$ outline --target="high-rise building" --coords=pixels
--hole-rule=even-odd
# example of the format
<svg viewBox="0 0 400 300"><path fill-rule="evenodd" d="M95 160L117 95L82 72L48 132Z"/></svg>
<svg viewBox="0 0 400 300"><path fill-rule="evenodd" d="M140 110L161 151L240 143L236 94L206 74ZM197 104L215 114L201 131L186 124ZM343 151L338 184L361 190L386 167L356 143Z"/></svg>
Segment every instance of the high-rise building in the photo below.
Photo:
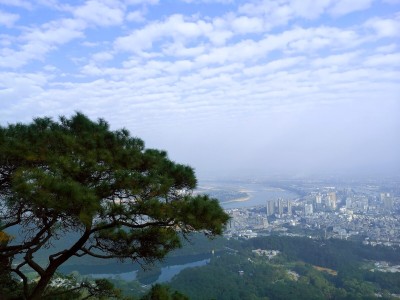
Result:
<svg viewBox="0 0 400 300"><path fill-rule="evenodd" d="M313 213L313 205L311 204L305 204L304 211L305 215L312 215Z"/></svg>
<svg viewBox="0 0 400 300"><path fill-rule="evenodd" d="M268 227L269 223L268 224L268 219L267 218L263 218L262 220L262 224L263 228L264 228Z"/></svg>
<svg viewBox="0 0 400 300"><path fill-rule="evenodd" d="M327 194L328 200L328 204L331 209L335 210L337 207L337 201L336 192L330 192Z"/></svg>
<svg viewBox="0 0 400 300"><path fill-rule="evenodd" d="M283 214L283 199L278 199L278 214L281 215Z"/></svg>
<svg viewBox="0 0 400 300"><path fill-rule="evenodd" d="M318 193L315 198L317 204L321 204L322 202L322 195L319 193Z"/></svg>
<svg viewBox="0 0 400 300"><path fill-rule="evenodd" d="M351 197L347 197L346 200L346 207L347 209L351 209L352 207L352 202L353 202Z"/></svg>
<svg viewBox="0 0 400 300"><path fill-rule="evenodd" d="M289 200L287 200L287 213L288 215L292 215L292 202Z"/></svg>
<svg viewBox="0 0 400 300"><path fill-rule="evenodd" d="M393 206L393 200L389 193L381 193L380 196L383 206L385 210L392 210Z"/></svg>
<svg viewBox="0 0 400 300"><path fill-rule="evenodd" d="M267 202L267 216L270 216L274 214L275 212L275 201L270 201L272 200L268 201Z"/></svg>
<svg viewBox="0 0 400 300"><path fill-rule="evenodd" d="M384 202L384 199L388 197L390 197L390 193L381 193L380 196L381 201Z"/></svg>

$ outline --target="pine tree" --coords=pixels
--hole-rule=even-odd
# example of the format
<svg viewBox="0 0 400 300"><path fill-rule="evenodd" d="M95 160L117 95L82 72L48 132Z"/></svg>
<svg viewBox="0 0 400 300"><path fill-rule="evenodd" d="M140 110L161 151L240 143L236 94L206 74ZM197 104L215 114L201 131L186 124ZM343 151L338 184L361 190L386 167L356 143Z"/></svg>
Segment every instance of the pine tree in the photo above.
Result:
<svg viewBox="0 0 400 300"><path fill-rule="evenodd" d="M28 299L39 299L44 295L53 275L60 266L73 256L87 256L149 262L161 259L170 251L180 246L180 235L186 235L194 231L201 231L210 236L221 234L228 217L216 200L203 195L193 195L193 189L197 186L193 168L175 163L168 159L166 152L152 149L145 149L143 141L130 135L126 129L111 131L107 122L102 119L94 122L80 112L69 118L61 117L59 121L54 121L50 118L38 118L29 124L14 124L0 128L0 231L6 231L16 226L20 227L18 243L0 244L0 260L9 260L16 256L23 257L23 262L11 268L12 272L22 278L24 285L24 297ZM35 255L42 247L51 247L53 241L71 233L79 234L70 247L51 254L45 267L35 260ZM29 288L27 278L21 270L27 265L38 273L39 281Z"/></svg>

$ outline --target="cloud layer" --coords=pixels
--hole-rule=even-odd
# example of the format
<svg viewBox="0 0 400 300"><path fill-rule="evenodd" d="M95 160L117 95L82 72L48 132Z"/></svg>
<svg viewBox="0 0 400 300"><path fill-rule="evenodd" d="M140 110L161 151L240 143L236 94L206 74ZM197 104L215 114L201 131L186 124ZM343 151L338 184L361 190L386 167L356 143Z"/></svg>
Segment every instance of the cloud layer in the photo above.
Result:
<svg viewBox="0 0 400 300"><path fill-rule="evenodd" d="M152 147L168 149L173 159L194 165L201 176L236 176L243 174L271 175L275 174L384 173L394 173L400 170L400 146L397 136L400 129L400 56L399 51L400 9L398 1L363 0L317 1L300 0L208 1L176 1L174 6L155 0L93 0L72 4L54 0L28 1L0 0L0 124L31 121L32 117L70 115L75 111L81 111L94 118L103 117L110 121L113 128L126 127L135 135L141 136Z"/></svg>

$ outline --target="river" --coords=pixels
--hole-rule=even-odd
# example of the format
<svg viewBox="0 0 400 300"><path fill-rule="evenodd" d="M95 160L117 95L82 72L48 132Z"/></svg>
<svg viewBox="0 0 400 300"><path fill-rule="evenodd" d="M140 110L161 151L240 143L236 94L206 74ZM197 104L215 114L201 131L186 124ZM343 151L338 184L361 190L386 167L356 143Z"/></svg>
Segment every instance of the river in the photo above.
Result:
<svg viewBox="0 0 400 300"><path fill-rule="evenodd" d="M188 263L179 265L174 265L163 267L161 269L161 273L157 279L154 283L161 283L170 281L172 278L183 270L187 268L191 268L196 267L203 266L209 263L211 259L205 259ZM111 273L105 274L90 274L86 276L94 278L102 278L119 279L127 281L131 281L136 279L137 274L138 270L124 273L112 274Z"/></svg>
<svg viewBox="0 0 400 300"><path fill-rule="evenodd" d="M225 202L221 202L222 207L225 209L240 208L244 208L258 206L265 206L268 201L276 200L280 198L287 200L291 200L295 199L300 196L296 194L285 190L280 188L265 186L267 185L257 183L253 183L243 184L243 183L238 186L234 188L239 191L243 191L247 193L249 197L246 199L239 199ZM232 186L226 186L226 188L232 189Z"/></svg>

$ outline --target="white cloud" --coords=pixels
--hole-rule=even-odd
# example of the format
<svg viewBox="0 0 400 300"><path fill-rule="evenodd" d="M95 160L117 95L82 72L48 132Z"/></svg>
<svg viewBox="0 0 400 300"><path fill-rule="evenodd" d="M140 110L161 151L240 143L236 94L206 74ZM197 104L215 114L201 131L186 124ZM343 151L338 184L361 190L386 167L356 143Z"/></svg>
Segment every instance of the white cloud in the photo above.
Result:
<svg viewBox="0 0 400 300"><path fill-rule="evenodd" d="M324 13L327 8L332 4L333 0L321 0L317 1L311 0L290 0L292 1L288 1L290 6L293 11L293 15L296 16L302 17L308 19L313 19L317 18Z"/></svg>
<svg viewBox="0 0 400 300"><path fill-rule="evenodd" d="M249 33L262 32L264 29L263 19L255 17L240 16L242 17L237 17L233 19L230 25L231 25L232 30L236 33L243 34Z"/></svg>
<svg viewBox="0 0 400 300"><path fill-rule="evenodd" d="M229 4L234 2L236 0L180 0L180 1L188 3L205 3L209 4L214 3Z"/></svg>
<svg viewBox="0 0 400 300"><path fill-rule="evenodd" d="M0 36L0 122L30 121L32 116L49 115L70 115L76 110L83 111L93 118L104 117L115 127L127 127L136 135L152 140L153 146L158 147L160 140L167 142L161 146L180 155L195 145L213 148L212 142L233 145L230 157L237 159L256 150L278 157L281 153L273 141L296 140L289 148L289 142L281 144L282 149L295 149L301 135L303 123L315 118L313 125L321 135L327 122L342 124L367 102L379 110L385 102L398 103L400 73L399 69L398 16L384 13L391 8L379 1L369 8L370 1L302 0L235 1L230 5L187 5L178 0L168 7L171 1L137 0L90 0L58 9L55 0L38 0L31 5L34 12L23 11L28 2L13 0L19 7L6 7L5 12L21 15L17 25ZM392 116L384 119L398 119L398 110L381 110ZM336 108L343 104L353 110L344 114ZM319 144L315 142L301 149L311 149ZM1 69L18 67L18 71L12 72ZM318 134L312 134L309 139L318 141ZM236 152L237 139L243 141ZM198 161L188 154L188 162ZM353 12L355 17L340 17ZM293 121L295 117L302 114L304 118ZM373 129L372 121L367 123L368 129ZM338 141L338 134L332 134L333 140ZM69 64L65 59L73 60L76 64ZM44 10L31 18L38 9ZM321 116L321 106L327 110ZM387 131L382 131L381 136L387 136ZM340 136L346 137L345 129ZM105 29L101 26L115 26Z"/></svg>
<svg viewBox="0 0 400 300"><path fill-rule="evenodd" d="M279 51L291 53L311 53L318 50L331 48L339 50L342 49L351 49L363 42L356 32L348 30L343 30L332 27L306 28L297 27L278 34L272 34L258 40L248 39L225 45L215 46L200 44L196 47L187 47L181 42L164 43L162 50L164 55L171 57L193 57L195 64L190 67L197 68L212 65L223 65L227 63L252 63L265 58L273 51ZM151 39L151 31L147 28L142 33L144 39L140 39L137 31L135 37L143 43L146 42L145 37L150 38L146 48L151 51L155 38ZM336 63L345 62L346 57L332 56L330 61ZM126 45L135 45L133 40L126 41ZM209 38L213 35L208 31L207 35ZM154 32L160 34L159 30ZM142 43L141 47L144 48Z"/></svg>
<svg viewBox="0 0 400 300"><path fill-rule="evenodd" d="M233 32L229 30L212 30L214 31L210 31L207 35L208 38L211 42L213 44L216 46L221 46L226 44L227 40L228 40L234 36Z"/></svg>
<svg viewBox="0 0 400 300"><path fill-rule="evenodd" d="M127 36L120 37L115 40L114 45L115 49L121 51L132 52L137 53L150 48L153 46L153 42L158 38L160 34L157 29L153 30L154 27L151 28L147 27L146 29L138 30Z"/></svg>
<svg viewBox="0 0 400 300"><path fill-rule="evenodd" d="M84 27L81 22L73 19L62 19L57 21L53 21L45 24L40 28L31 28L19 38L22 43L17 50L9 48L3 49L0 53L0 67L11 68L18 68L25 65L32 60L42 60L46 54L58 46L69 42L74 39L83 37L84 35L82 31Z"/></svg>
<svg viewBox="0 0 400 300"><path fill-rule="evenodd" d="M400 20L399 18L391 19L385 19L377 17L370 19L364 23L365 27L373 29L379 37L393 37L400 36Z"/></svg>
<svg viewBox="0 0 400 300"><path fill-rule="evenodd" d="M226 46L222 47L214 48L208 53L203 54L197 57L195 60L198 64L203 65L208 65L213 64L222 65L229 62L236 62L245 61L252 58L256 59L265 54L266 49L262 47L256 47L260 44L251 40L245 40L230 46Z"/></svg>
<svg viewBox="0 0 400 300"><path fill-rule="evenodd" d="M365 65L370 66L382 66L399 67L400 65L400 53L394 53L392 54L387 54L375 55L367 57L365 61Z"/></svg>
<svg viewBox="0 0 400 300"><path fill-rule="evenodd" d="M376 50L378 52L384 53L388 53L396 51L396 49L399 47L395 44L394 43L390 44L382 46L377 47Z"/></svg>
<svg viewBox="0 0 400 300"><path fill-rule="evenodd" d="M249 76L259 76L265 74L269 74L298 65L302 62L303 62L305 58L301 56L297 56L299 57L292 57L274 60L266 64L258 65L252 67L246 68L243 71L244 75Z"/></svg>
<svg viewBox="0 0 400 300"><path fill-rule="evenodd" d="M117 38L114 45L117 50L137 53L152 47L154 42L156 42L164 38L169 38L179 42L184 43L189 40L206 34L212 30L212 25L201 20L195 22L185 21L183 15L173 15L163 22L153 22L141 29L133 31L130 35Z"/></svg>
<svg viewBox="0 0 400 300"><path fill-rule="evenodd" d="M125 3L129 5L155 5L159 3L159 0L124 0L124 4Z"/></svg>
<svg viewBox="0 0 400 300"><path fill-rule="evenodd" d="M349 52L351 53L346 53L321 57L315 59L311 62L312 66L317 67L330 67L334 68L339 66L342 67L346 68L349 66L354 65L354 63L359 60L358 59L360 54L359 52Z"/></svg>
<svg viewBox="0 0 400 300"><path fill-rule="evenodd" d="M279 26L287 24L289 21L297 18L316 19L327 13L336 16L342 16L356 11L365 10L369 8L374 0L320 0L316 1L312 0L278 0L276 1L263 0L259 1L255 1L240 6L238 11L246 15L257 16L263 15L265 17L265 21L270 24L271 27Z"/></svg>
<svg viewBox="0 0 400 300"><path fill-rule="evenodd" d="M53 65L45 65L43 68L43 70L47 72L54 73L58 71L59 69Z"/></svg>
<svg viewBox="0 0 400 300"><path fill-rule="evenodd" d="M31 1L19 0L0 0L0 4L11 6L20 7L20 8L29 9L29 10L33 8Z"/></svg>
<svg viewBox="0 0 400 300"><path fill-rule="evenodd" d="M206 47L205 46L200 44L199 46L193 47L186 47L180 42L175 42L173 43L164 45L162 50L164 54L169 56L186 57L194 57L198 56L202 54L206 51Z"/></svg>
<svg viewBox="0 0 400 300"><path fill-rule="evenodd" d="M263 24L262 19L255 17L238 17L231 15L224 18L214 18L211 23L202 20L192 21L185 21L182 15L173 15L163 22L155 22L133 32L129 35L117 38L114 44L114 48L119 51L131 52L143 55L144 51L154 51L159 46L155 43L160 43L164 55L179 56L199 55L196 62L221 64L227 61L233 61L237 58L246 59L250 57L256 58L266 54L270 51L279 49L291 52L301 52L314 51L330 46L337 49L354 47L362 42L357 33L351 30L343 30L332 27L322 27L305 29L298 27L276 35L270 35L260 40L253 39L241 40L235 43L226 44L234 37L246 33L252 33L263 32ZM208 40L213 45L208 52L204 51L209 48L204 46ZM188 47L187 43L201 43L196 47Z"/></svg>
<svg viewBox="0 0 400 300"><path fill-rule="evenodd" d="M333 7L329 9L329 13L330 13L335 16L340 16L348 14L357 11L364 10L368 8L369 8L374 0L337 0L339 1L334 1Z"/></svg>
<svg viewBox="0 0 400 300"><path fill-rule="evenodd" d="M127 20L131 22L144 22L146 20L144 16L144 12L139 10L134 11L130 12L129 12L126 17Z"/></svg>
<svg viewBox="0 0 400 300"><path fill-rule="evenodd" d="M41 28L33 29L29 30L26 34L21 37L21 39L33 44L35 43L42 44L47 47L64 44L74 39L79 38L84 36L83 32L84 24L78 20L72 19L60 19L62 20L53 21L43 25Z"/></svg>
<svg viewBox="0 0 400 300"><path fill-rule="evenodd" d="M59 2L60 1L54 0L37 0L33 1L21 0L0 0L0 5L11 6L28 10L36 10L40 8L41 6L57 10L64 10L67 5Z"/></svg>
<svg viewBox="0 0 400 300"><path fill-rule="evenodd" d="M356 32L351 30L344 30L333 27L317 27L319 28L300 29L294 30L292 34L295 35L293 41L289 41L288 48L289 51L297 51L306 52L313 51L325 48L329 46L333 49L352 48L360 44L362 40Z"/></svg>
<svg viewBox="0 0 400 300"><path fill-rule="evenodd" d="M118 6L112 7L101 2L96 0L89 0L84 5L74 9L74 14L76 18L83 20L91 24L101 26L109 26L118 25L122 24L124 17L124 13L122 9Z"/></svg>
<svg viewBox="0 0 400 300"><path fill-rule="evenodd" d="M95 42L84 41L80 44L85 47L89 47L91 48L100 46L102 44Z"/></svg>
<svg viewBox="0 0 400 300"><path fill-rule="evenodd" d="M20 17L19 15L15 14L8 13L0 10L0 25L3 25L7 27L12 27L14 24Z"/></svg>
<svg viewBox="0 0 400 300"><path fill-rule="evenodd" d="M55 0L36 0L36 3L34 3L38 6L42 6L56 10L65 11L67 11L69 6L61 1Z"/></svg>
<svg viewBox="0 0 400 300"><path fill-rule="evenodd" d="M13 38L11 36L7 35L1 35L0 33L0 46L4 49L0 50L0 53L4 51L8 48L12 46L13 42Z"/></svg>
<svg viewBox="0 0 400 300"><path fill-rule="evenodd" d="M92 55L92 59L96 62L103 62L108 61L113 59L113 55L109 52L99 52Z"/></svg>
<svg viewBox="0 0 400 300"><path fill-rule="evenodd" d="M265 28L270 28L287 24L293 15L293 11L288 2L286 1L261 1L253 3L247 3L243 5L238 8L238 13L250 16L254 16L263 17L265 24Z"/></svg>
<svg viewBox="0 0 400 300"><path fill-rule="evenodd" d="M27 99L37 95L41 95L44 91L44 87L48 82L48 78L42 74L38 74L28 73L22 74L11 72L2 72L0 75L0 96L3 103L11 102L16 104L12 109L17 109L18 104L21 99ZM16 99L20 99L17 102Z"/></svg>

